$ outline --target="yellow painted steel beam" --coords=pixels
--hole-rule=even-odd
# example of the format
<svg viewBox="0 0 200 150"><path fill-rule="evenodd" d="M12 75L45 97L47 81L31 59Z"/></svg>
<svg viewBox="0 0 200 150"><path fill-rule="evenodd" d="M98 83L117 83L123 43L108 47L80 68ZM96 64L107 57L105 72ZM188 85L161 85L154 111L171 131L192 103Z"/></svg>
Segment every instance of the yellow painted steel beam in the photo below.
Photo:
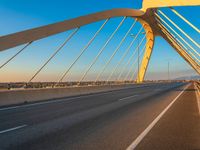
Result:
<svg viewBox="0 0 200 150"><path fill-rule="evenodd" d="M168 7L175 6L199 6L200 4L200 0L143 0L142 9L142 10L146 12L147 9L152 8Z"/></svg>
<svg viewBox="0 0 200 150"><path fill-rule="evenodd" d="M138 20L143 26L145 30L146 34L146 39L147 41L146 46L146 50L145 50L141 65L139 71L137 79L137 83L142 83L145 77L145 76L149 62L149 60L150 60L153 49L155 37L152 29L150 25L145 21L141 19L138 19Z"/></svg>

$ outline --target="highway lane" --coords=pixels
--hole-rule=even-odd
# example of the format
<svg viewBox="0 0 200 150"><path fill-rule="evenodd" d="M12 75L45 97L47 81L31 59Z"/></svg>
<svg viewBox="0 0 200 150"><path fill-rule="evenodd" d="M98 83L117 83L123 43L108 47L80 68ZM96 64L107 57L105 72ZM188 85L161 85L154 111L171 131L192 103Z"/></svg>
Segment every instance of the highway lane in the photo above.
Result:
<svg viewBox="0 0 200 150"><path fill-rule="evenodd" d="M140 150L141 149L150 149L177 150L181 149L182 150L199 150L200 148L200 117L198 105L197 100L199 101L196 96L194 90L194 85L192 85L181 95L178 101L176 101L169 111L166 112L166 113L155 126L142 141L137 147L136 149Z"/></svg>
<svg viewBox="0 0 200 150"><path fill-rule="evenodd" d="M31 125L61 117L64 115L65 116L71 115L79 112L111 103L115 102L119 100L123 100L123 98L128 98L132 96L139 96L139 94L144 96L152 92L159 92L159 90L165 90L166 88L170 88L174 86L178 86L175 84L177 83L168 85L160 83L162 84L151 85L145 86L147 85L141 85L141 88L134 88L136 87L131 88L113 91L94 94L61 99L53 101L49 101L40 103L36 103L28 105L23 105L21 106L4 108L0 109L1 119L0 117L0 122L2 122L0 125L0 131L7 128L11 128L14 126L12 125L19 126L24 123Z"/></svg>
<svg viewBox="0 0 200 150"><path fill-rule="evenodd" d="M26 149L102 149L100 148L109 149L125 149L131 142L157 114L161 112L162 110L180 91L174 89L180 89L181 83L171 83L169 84L159 84L146 86L142 88L133 88L114 91L105 93L101 93L77 97L63 99L55 103L48 103L40 105L24 106L6 110L0 110L0 119L1 123L0 126L2 132L13 128L23 126L21 128L3 133L0 132L0 144L2 149Z"/></svg>

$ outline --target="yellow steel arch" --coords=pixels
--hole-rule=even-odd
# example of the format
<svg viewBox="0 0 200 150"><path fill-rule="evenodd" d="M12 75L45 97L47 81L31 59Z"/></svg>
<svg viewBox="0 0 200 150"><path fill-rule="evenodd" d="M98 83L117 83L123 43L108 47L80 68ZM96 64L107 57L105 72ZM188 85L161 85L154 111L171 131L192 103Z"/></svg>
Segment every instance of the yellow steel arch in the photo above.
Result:
<svg viewBox="0 0 200 150"><path fill-rule="evenodd" d="M139 83L143 82L148 66L150 58L151 58L152 51L153 49L155 36L151 27L147 22L141 19L138 19L138 20L143 26L145 30L146 34L146 38L147 42L146 44L146 48L142 61L139 71L137 79L137 83Z"/></svg>
<svg viewBox="0 0 200 150"><path fill-rule="evenodd" d="M3 36L0 37L0 51L1 51L20 45L37 40L56 34L69 30L76 28L95 22L107 19L109 18L125 16L128 17L136 17L136 18L141 16L144 15L144 12L140 10L128 9L111 9L113 10L108 10L91 14L83 16L77 18L64 21L44 26L28 30L27 30L12 34Z"/></svg>
<svg viewBox="0 0 200 150"><path fill-rule="evenodd" d="M200 0L143 0L142 9L144 11L145 11L149 8L157 8L162 7L177 6L196 6L200 5Z"/></svg>

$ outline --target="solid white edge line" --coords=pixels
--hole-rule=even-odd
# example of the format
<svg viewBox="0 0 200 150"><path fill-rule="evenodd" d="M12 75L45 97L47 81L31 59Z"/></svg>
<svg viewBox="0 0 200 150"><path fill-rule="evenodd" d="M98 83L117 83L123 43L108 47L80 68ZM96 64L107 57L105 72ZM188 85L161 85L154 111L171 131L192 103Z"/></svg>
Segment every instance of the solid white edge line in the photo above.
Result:
<svg viewBox="0 0 200 150"><path fill-rule="evenodd" d="M176 97L163 111L153 120L154 121L150 123L152 124L149 124L149 126L136 138L126 150L134 150L137 146L142 140L149 132L161 118L167 111L175 102L183 93L191 84L190 84L184 88L184 90L179 93L177 97L176 95Z"/></svg>
<svg viewBox="0 0 200 150"><path fill-rule="evenodd" d="M196 92L196 97L198 106L199 114L200 116L200 92L196 84L195 87L196 91L195 94Z"/></svg>
<svg viewBox="0 0 200 150"><path fill-rule="evenodd" d="M107 91L102 93L95 93L91 95L84 95L75 97L63 98L56 100L46 101L42 102L38 102L30 104L21 105L17 106L11 106L3 108L0 108L0 111L9 110L15 109L18 108L25 108L27 107L40 105L49 104L58 102L67 101L71 100L76 99L87 97L102 95L108 94L113 92L112 89L111 91ZM149 87L152 85L148 86L150 85L142 85L140 86L136 86L135 88ZM126 89L130 89L130 87L126 87L128 88L117 89L119 90Z"/></svg>
<svg viewBox="0 0 200 150"><path fill-rule="evenodd" d="M42 102L38 102L30 104L21 105L17 106L12 106L4 108L0 108L0 111L7 110L9 110L19 108L23 108L33 106L48 104L59 102L72 100L75 99L83 98L88 97L94 96L93 94L91 95L84 95L75 97L63 98L56 100L46 101ZM95 96L100 95L104 95L112 92L111 90L110 92L95 94Z"/></svg>
<svg viewBox="0 0 200 150"><path fill-rule="evenodd" d="M24 125L19 126L12 128L1 131L0 130L0 134L1 134L15 130L22 128L26 126L28 126L24 124Z"/></svg>
<svg viewBox="0 0 200 150"><path fill-rule="evenodd" d="M134 96L130 96L119 99L119 101L125 100L131 98L139 96L140 95L132 95Z"/></svg>
<svg viewBox="0 0 200 150"><path fill-rule="evenodd" d="M15 109L18 108L25 108L27 107L40 105L49 104L58 102L67 101L71 100L76 99L87 97L102 95L108 94L114 92L112 91L105 91L107 92L99 93L95 93L91 95L84 95L75 97L67 98L62 98L58 100L54 100L41 102L38 102L30 104L21 105L17 106L13 106L2 108L0 108L0 111L9 110ZM141 87L145 87L147 86L147 87L150 85L143 85L141 86L137 86L141 88ZM126 87L128 88L121 88L124 89L128 89L131 87ZM120 88L119 90L121 90Z"/></svg>

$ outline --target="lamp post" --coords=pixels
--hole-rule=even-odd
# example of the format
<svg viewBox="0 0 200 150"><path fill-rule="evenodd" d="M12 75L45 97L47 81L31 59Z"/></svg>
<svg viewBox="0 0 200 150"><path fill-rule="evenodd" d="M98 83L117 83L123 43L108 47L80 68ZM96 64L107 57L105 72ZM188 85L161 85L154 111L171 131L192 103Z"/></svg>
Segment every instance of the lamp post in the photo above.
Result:
<svg viewBox="0 0 200 150"><path fill-rule="evenodd" d="M138 64L137 62L138 66L137 70L138 69L137 79L138 81L137 80L138 84L140 80L140 43L138 38L137 41L137 50L138 54L137 59ZM137 35L132 34L129 36L134 37ZM141 32L143 33L140 33L140 35L145 34L145 32Z"/></svg>
<svg viewBox="0 0 200 150"><path fill-rule="evenodd" d="M139 64L140 60L140 56L139 51L140 53L139 43L139 39L138 42L138 51L137 49L138 53L138 84L140 80L140 62Z"/></svg>
<svg viewBox="0 0 200 150"><path fill-rule="evenodd" d="M170 66L170 62L168 60L168 82L170 79L170 68L169 70Z"/></svg>

